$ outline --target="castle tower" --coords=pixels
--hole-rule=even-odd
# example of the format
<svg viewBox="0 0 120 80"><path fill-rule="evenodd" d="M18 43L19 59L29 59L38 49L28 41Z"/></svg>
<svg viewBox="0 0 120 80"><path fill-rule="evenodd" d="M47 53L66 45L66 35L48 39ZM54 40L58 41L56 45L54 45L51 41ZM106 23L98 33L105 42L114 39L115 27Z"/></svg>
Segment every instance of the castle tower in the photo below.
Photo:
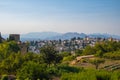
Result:
<svg viewBox="0 0 120 80"><path fill-rule="evenodd" d="M20 41L20 35L18 34L10 34L9 36L9 40L12 40L18 42Z"/></svg>

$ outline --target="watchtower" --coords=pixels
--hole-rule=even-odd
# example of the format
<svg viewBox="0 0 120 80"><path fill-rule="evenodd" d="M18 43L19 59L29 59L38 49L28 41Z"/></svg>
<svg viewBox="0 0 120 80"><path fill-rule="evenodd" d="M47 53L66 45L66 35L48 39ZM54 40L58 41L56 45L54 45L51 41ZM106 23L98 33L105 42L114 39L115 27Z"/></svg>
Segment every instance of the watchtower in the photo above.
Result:
<svg viewBox="0 0 120 80"><path fill-rule="evenodd" d="M12 40L18 42L20 41L20 35L18 34L10 34L9 36L9 40Z"/></svg>

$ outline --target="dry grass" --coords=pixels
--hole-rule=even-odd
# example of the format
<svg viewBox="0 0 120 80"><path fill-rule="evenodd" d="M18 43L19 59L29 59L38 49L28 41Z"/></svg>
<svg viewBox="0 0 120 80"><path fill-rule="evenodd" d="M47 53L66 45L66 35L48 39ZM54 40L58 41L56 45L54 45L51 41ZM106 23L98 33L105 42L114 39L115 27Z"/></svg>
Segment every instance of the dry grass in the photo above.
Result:
<svg viewBox="0 0 120 80"><path fill-rule="evenodd" d="M120 65L120 60L115 60L105 59L105 63L100 65L99 67L101 68L107 65L109 65L119 63Z"/></svg>
<svg viewBox="0 0 120 80"><path fill-rule="evenodd" d="M80 61L75 64L74 65L74 66L78 66L86 68L95 68L95 66L90 63L89 64L89 60L97 58L98 57L94 57L94 58L87 59L87 61L86 62L82 61ZM120 65L120 60L117 60L105 59L105 62L104 63L99 65L99 68L103 68L105 66L114 64L119 63Z"/></svg>

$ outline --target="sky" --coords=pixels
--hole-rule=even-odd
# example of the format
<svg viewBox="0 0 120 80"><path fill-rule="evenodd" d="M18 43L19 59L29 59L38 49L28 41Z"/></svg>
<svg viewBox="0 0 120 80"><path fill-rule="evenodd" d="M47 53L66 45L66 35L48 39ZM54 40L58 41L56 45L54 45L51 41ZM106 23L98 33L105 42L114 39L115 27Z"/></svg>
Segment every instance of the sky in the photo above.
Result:
<svg viewBox="0 0 120 80"><path fill-rule="evenodd" d="M39 32L50 31L64 33L69 32L88 33L106 33L111 34L120 35L120 0L0 0L0 31L2 34L6 34L15 33L23 34L31 32Z"/></svg>

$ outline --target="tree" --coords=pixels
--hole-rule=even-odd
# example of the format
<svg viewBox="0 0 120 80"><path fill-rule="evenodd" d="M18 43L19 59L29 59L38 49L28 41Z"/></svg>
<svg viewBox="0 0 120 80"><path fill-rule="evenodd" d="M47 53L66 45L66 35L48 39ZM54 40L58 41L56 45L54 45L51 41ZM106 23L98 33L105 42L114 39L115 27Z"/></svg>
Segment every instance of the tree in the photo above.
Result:
<svg viewBox="0 0 120 80"><path fill-rule="evenodd" d="M62 55L58 54L56 54L54 62L54 66L55 65L59 63L61 63L59 62L63 59Z"/></svg>
<svg viewBox="0 0 120 80"><path fill-rule="evenodd" d="M21 54L20 53L16 54L18 53L12 53L9 55L10 56L6 58L1 61L0 66L0 73L9 74L16 74L16 71L20 68L24 61L23 62L23 58Z"/></svg>
<svg viewBox="0 0 120 80"><path fill-rule="evenodd" d="M12 53L13 52L17 53L20 49L17 43L13 41L9 42L8 43L8 51L9 49Z"/></svg>
<svg viewBox="0 0 120 80"><path fill-rule="evenodd" d="M98 52L97 50L95 55L98 57L103 57L104 52L103 54L102 50L98 50Z"/></svg>
<svg viewBox="0 0 120 80"><path fill-rule="evenodd" d="M18 53L20 49L17 43L13 41L9 42L5 42L0 44L0 55L1 59L3 59L7 57L12 53Z"/></svg>
<svg viewBox="0 0 120 80"><path fill-rule="evenodd" d="M40 51L42 55L43 61L49 65L50 68L50 64L54 63L52 64L56 64L61 61L59 60L62 60L62 56L58 55L57 52L54 47L50 46L44 46L46 47L42 47L40 50Z"/></svg>
<svg viewBox="0 0 120 80"><path fill-rule="evenodd" d="M69 52L61 52L60 55L64 57L71 56L71 53Z"/></svg>
<svg viewBox="0 0 120 80"><path fill-rule="evenodd" d="M43 47L40 49L40 51L42 55L43 61L49 65L49 67L51 63L53 63L55 57L56 51L53 47L47 46Z"/></svg>
<svg viewBox="0 0 120 80"><path fill-rule="evenodd" d="M95 65L95 66L97 70L100 64L105 62L105 60L103 59L98 58L96 59L90 60L90 63L94 65Z"/></svg>
<svg viewBox="0 0 120 80"><path fill-rule="evenodd" d="M83 54L88 55L95 54L96 53L94 47L88 46L84 49L86 50L83 50Z"/></svg>
<svg viewBox="0 0 120 80"><path fill-rule="evenodd" d="M82 54L83 52L83 50L78 49L76 50L75 51L76 56L78 56Z"/></svg>

